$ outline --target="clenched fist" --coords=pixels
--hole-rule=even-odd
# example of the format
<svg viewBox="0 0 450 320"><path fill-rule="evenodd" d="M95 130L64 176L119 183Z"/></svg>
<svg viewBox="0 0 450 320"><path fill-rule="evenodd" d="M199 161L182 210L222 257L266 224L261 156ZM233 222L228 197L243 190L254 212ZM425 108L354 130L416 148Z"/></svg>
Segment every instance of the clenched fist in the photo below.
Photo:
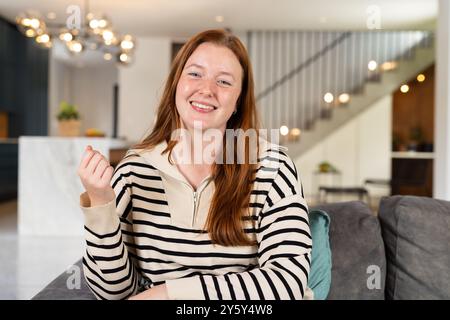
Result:
<svg viewBox="0 0 450 320"><path fill-rule="evenodd" d="M103 155L97 151L93 150L91 146L87 146L78 170L78 174L85 189L90 199L91 206L97 206L106 204L115 199L115 194L110 184L114 169Z"/></svg>

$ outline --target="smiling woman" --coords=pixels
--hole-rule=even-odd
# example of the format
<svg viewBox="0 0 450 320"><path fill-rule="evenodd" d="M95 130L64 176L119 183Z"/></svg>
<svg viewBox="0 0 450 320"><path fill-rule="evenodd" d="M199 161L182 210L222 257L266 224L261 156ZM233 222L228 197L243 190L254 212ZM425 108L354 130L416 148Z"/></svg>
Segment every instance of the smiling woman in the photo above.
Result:
<svg viewBox="0 0 450 320"><path fill-rule="evenodd" d="M183 120L181 125L185 125L191 132L194 128L194 122L198 121L205 129L210 128L218 128L224 131L226 127L226 122L237 108L236 103L241 91L242 75L242 68L235 54L231 50L226 47L207 42L201 44L189 58L178 82L176 96L177 111Z"/></svg>
<svg viewBox="0 0 450 320"><path fill-rule="evenodd" d="M252 70L246 49L236 36L221 30L209 30L196 35L186 43L175 58L158 108L157 119L153 131L127 154L114 171L104 156L88 146L78 172L86 191L80 198L85 220L86 253L83 260L85 276L90 289L100 299L293 299L312 298L312 292L307 286L310 267L312 242L308 220L308 209L295 165L280 146L260 138L256 144L232 134L233 144L222 143L230 137L224 132L252 132L258 129ZM181 129L188 132L189 145L195 150L196 136L213 130L220 141L220 149L212 148L219 156L231 154L234 161L243 152L244 163L226 162L207 162L201 155L200 162L189 163L179 162L179 141L173 133ZM258 163L248 161L250 152L257 150ZM212 142L200 138L201 149L207 150Z"/></svg>

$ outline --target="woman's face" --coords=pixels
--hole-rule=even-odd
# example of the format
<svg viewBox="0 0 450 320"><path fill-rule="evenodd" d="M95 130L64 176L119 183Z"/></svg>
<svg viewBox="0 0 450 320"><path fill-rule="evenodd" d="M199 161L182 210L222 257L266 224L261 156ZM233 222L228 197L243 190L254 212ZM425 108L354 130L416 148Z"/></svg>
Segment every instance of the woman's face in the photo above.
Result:
<svg viewBox="0 0 450 320"><path fill-rule="evenodd" d="M188 59L183 70L177 85L176 94L176 106L184 127L191 131L194 129L194 121L197 128L200 122L203 130L212 128L225 130L227 122L232 115L236 107L237 100L241 92L242 78L243 70L237 58L233 52L226 47L216 45L212 43L201 43Z"/></svg>

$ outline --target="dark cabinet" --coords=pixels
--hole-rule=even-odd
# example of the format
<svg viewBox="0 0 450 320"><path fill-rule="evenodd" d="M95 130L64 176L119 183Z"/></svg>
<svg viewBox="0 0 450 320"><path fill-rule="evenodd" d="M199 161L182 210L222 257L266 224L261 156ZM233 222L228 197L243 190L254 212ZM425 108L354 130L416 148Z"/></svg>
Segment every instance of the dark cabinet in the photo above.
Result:
<svg viewBox="0 0 450 320"><path fill-rule="evenodd" d="M0 18L0 113L7 118L7 134L4 129L1 133L2 138L17 138L23 135L47 135L48 117L48 50L39 47L33 39L27 38L19 32L14 24ZM0 201L17 197L18 161L18 144L10 139L0 142ZM2 126L6 120L2 120Z"/></svg>
<svg viewBox="0 0 450 320"><path fill-rule="evenodd" d="M407 158L392 158L392 165L391 195L411 195L432 197L432 189L433 163L433 159Z"/></svg>
<svg viewBox="0 0 450 320"><path fill-rule="evenodd" d="M0 146L0 201L3 201L16 198L17 197L18 179L18 143L1 143Z"/></svg>

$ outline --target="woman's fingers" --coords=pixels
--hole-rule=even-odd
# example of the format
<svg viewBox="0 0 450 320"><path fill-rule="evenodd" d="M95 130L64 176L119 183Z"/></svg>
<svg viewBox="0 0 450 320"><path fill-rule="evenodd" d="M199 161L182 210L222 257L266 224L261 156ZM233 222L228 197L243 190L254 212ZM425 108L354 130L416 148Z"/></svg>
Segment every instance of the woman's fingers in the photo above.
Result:
<svg viewBox="0 0 450 320"><path fill-rule="evenodd" d="M114 171L114 168L112 166L108 166L105 170L102 176L101 177L102 184L110 184Z"/></svg>
<svg viewBox="0 0 450 320"><path fill-rule="evenodd" d="M109 162L104 159L102 159L98 164L94 171L93 175L96 179L100 180L104 172L109 166Z"/></svg>
<svg viewBox="0 0 450 320"><path fill-rule="evenodd" d="M93 175L97 166L104 158L100 153L96 151L94 156L92 157L87 166L86 169L87 174L92 175Z"/></svg>
<svg viewBox="0 0 450 320"><path fill-rule="evenodd" d="M85 154L78 170L81 181L90 198L92 206L103 205L114 199L115 194L110 184L114 170L107 159L100 153L92 149L89 145L85 150Z"/></svg>
<svg viewBox="0 0 450 320"><path fill-rule="evenodd" d="M91 146L90 145L86 147L85 152L81 161L80 165L80 169L83 169L87 167L90 161L95 154L95 153Z"/></svg>

